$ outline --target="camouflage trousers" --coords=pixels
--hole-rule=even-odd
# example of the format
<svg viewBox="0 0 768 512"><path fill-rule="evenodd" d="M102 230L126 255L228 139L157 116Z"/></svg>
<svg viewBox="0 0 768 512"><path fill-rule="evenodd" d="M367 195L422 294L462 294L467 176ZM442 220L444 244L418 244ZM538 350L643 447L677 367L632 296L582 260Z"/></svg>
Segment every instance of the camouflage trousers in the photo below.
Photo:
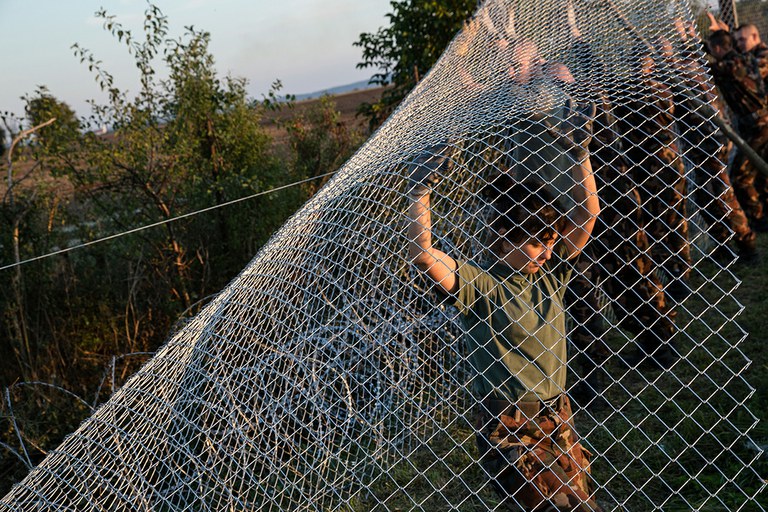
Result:
<svg viewBox="0 0 768 512"><path fill-rule="evenodd" d="M731 179L737 199L750 221L759 221L765 217L766 202L768 202L768 178L758 171L752 163L741 151L737 151L730 170ZM754 150L765 160L768 155L768 121L759 125L746 128L740 127L740 132Z"/></svg>
<svg viewBox="0 0 768 512"><path fill-rule="evenodd" d="M641 210L641 198L635 186L627 176L618 173L609 180L601 180L600 189L602 210L594 230L592 239L576 263L576 270L567 288L566 301L575 326L569 337L576 347L588 357L576 357L582 364L585 373L589 373L596 361L603 361L609 352L600 339L604 331L596 284L601 281L601 288L609 300L620 326L638 336L638 342L649 352L673 337L675 330L674 321L675 313L668 304L661 282L654 272L654 265L649 255L649 241L644 228L645 224Z"/></svg>
<svg viewBox="0 0 768 512"><path fill-rule="evenodd" d="M591 455L581 444L572 426L570 403L565 395L561 395L553 409L538 402L520 403L495 416L488 411L489 407L481 407L477 423L477 441L481 456L481 464L490 477L496 492L506 505L514 510L541 511L601 511L595 500L590 464Z"/></svg>
<svg viewBox="0 0 768 512"><path fill-rule="evenodd" d="M694 194L702 216L708 226L708 232L719 244L725 245L731 234L735 234L735 241L737 246L741 246L754 243L755 234L750 227L747 216L737 198L724 162L727 158L727 147L719 144L715 139L704 139L687 144L688 148L687 155L690 160L699 166L694 175Z"/></svg>

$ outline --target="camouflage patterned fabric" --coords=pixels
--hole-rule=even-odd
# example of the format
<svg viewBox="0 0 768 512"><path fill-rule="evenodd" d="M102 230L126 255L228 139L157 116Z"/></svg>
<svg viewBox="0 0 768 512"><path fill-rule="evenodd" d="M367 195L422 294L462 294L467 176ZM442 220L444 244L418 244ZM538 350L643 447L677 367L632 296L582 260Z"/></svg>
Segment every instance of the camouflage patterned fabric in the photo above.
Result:
<svg viewBox="0 0 768 512"><path fill-rule="evenodd" d="M722 97L734 114L734 119L737 130L753 149L764 157L768 155L768 109L766 109L766 91L758 61L752 53L742 54L732 51L719 61L715 62L711 65L712 74ZM732 183L737 199L750 220L757 223L764 222L765 203L768 199L768 181L741 152L737 152L731 170Z"/></svg>
<svg viewBox="0 0 768 512"><path fill-rule="evenodd" d="M510 509L565 511L602 511L595 501L590 466L591 453L583 448L571 424L571 409L567 398L563 395L556 410L545 406L536 414L531 411L529 419L522 411L529 408L516 408L507 415L502 414L497 418L484 411L478 415L477 440L480 451L482 468L487 472L498 495Z"/></svg>
<svg viewBox="0 0 768 512"><path fill-rule="evenodd" d="M688 95L676 94L674 98L678 130L687 160L699 166L693 176L695 184L694 193L702 215L709 228L708 233L721 245L725 245L733 232L736 244L740 251L753 252L756 237L749 225L747 217L736 197L726 167L728 148L728 141L704 111ZM724 112L720 100L711 88L702 65L696 58L685 58L674 64L684 82L689 88L702 94L717 112Z"/></svg>
<svg viewBox="0 0 768 512"><path fill-rule="evenodd" d="M740 251L754 251L756 240L756 234L751 228L746 214L737 198L726 169L721 159L726 157L726 151L725 147L716 158L705 158L696 151L690 151L689 154L692 159L698 156L703 158L701 166L705 174L701 179L697 176L696 180L698 187L696 194L703 218L709 227L708 233L721 245L725 245L731 234L735 234L735 244Z"/></svg>
<svg viewBox="0 0 768 512"><path fill-rule="evenodd" d="M742 54L735 51L729 51L721 60L710 63L711 73L723 99L733 113L737 120L747 119L754 113L765 107L765 87L759 69L757 59L751 54ZM740 132L744 126L737 126Z"/></svg>
<svg viewBox="0 0 768 512"><path fill-rule="evenodd" d="M758 225L765 222L766 215L766 201L768 201L768 179L757 170L752 163L741 151L737 151L732 164L731 170L732 182L736 197L749 219ZM759 128L759 132L751 137L746 134L742 134L752 147L765 159L768 155L768 118Z"/></svg>
<svg viewBox="0 0 768 512"><path fill-rule="evenodd" d="M765 80L768 76L768 46L763 41L750 50L750 53L754 56L757 61L758 68L760 76Z"/></svg>
<svg viewBox="0 0 768 512"><path fill-rule="evenodd" d="M684 278L689 273L691 261L686 212L686 184L684 164L679 155L674 128L674 105L672 93L664 84L646 78L627 84L634 98L613 109L617 119L617 131L624 135L627 160L630 166L630 172L641 201L641 210L653 260L656 265L662 268L674 279Z"/></svg>

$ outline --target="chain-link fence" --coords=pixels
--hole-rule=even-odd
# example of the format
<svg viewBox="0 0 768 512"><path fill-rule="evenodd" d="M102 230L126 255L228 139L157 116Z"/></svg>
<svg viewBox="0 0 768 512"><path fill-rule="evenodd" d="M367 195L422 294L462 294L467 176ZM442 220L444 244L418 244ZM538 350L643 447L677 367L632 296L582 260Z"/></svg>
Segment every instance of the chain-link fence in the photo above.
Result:
<svg viewBox="0 0 768 512"><path fill-rule="evenodd" d="M750 360L739 348L745 336L735 320L741 306L731 293L739 283L730 270L737 253L746 254L749 237L728 198L723 136L714 123L713 94L689 4L681 0L503 0L486 1L404 103L319 193L285 224L235 280L0 502L1 510L501 510L511 508L577 510L762 510L757 495L765 486L753 466L760 453L749 439L756 420L744 404L753 391L742 375Z"/></svg>

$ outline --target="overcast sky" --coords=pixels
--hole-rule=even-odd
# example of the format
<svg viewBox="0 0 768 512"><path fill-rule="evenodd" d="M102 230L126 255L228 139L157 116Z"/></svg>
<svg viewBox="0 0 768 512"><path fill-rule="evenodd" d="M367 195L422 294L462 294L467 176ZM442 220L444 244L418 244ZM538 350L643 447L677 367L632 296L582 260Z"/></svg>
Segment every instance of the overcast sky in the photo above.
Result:
<svg viewBox="0 0 768 512"><path fill-rule="evenodd" d="M191 25L211 33L210 50L216 61L216 68L220 75L230 74L248 79L250 96L258 98L267 93L272 82L279 78L284 86L283 92L298 95L368 79L374 70L357 70L355 66L361 59L360 49L352 45L362 32L374 32L387 23L386 14L391 12L389 0L154 0L168 18L171 38L183 36L185 26ZM137 71L124 46L102 28L102 21L93 15L102 6L136 36L142 32L143 14L147 7L146 0L0 0L0 40L2 69L0 73L0 110L23 114L23 103L19 98L25 94L32 94L38 85L46 85L54 96L66 102L81 116L89 112L88 99L104 99L91 73L74 55L71 46L75 43L92 51L115 77L118 87L136 91Z"/></svg>

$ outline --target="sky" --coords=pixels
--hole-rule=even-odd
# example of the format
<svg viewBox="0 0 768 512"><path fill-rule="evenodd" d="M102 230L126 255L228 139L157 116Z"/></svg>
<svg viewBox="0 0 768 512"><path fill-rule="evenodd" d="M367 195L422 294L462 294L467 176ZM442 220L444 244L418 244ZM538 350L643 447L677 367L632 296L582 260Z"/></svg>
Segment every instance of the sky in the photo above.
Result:
<svg viewBox="0 0 768 512"><path fill-rule="evenodd" d="M259 99L268 93L271 84L278 78L283 84L283 93L298 94L314 92L367 79L374 73L374 69L358 70L355 65L361 60L361 49L352 45L362 32L375 32L387 23L386 13L391 12L390 0L153 0L168 18L170 37L178 39L189 25L211 33L210 51L220 76L230 75L247 79L250 96ZM45 85L54 96L70 105L80 117L90 113L89 98L103 103L104 97L86 65L81 64L71 48L74 43L91 50L113 76L118 87L136 92L138 82L138 71L126 48L105 30L94 13L102 7L135 36L141 35L147 0L0 0L0 63L0 110L23 115L23 102L20 98L26 94L32 95L38 86Z"/></svg>

